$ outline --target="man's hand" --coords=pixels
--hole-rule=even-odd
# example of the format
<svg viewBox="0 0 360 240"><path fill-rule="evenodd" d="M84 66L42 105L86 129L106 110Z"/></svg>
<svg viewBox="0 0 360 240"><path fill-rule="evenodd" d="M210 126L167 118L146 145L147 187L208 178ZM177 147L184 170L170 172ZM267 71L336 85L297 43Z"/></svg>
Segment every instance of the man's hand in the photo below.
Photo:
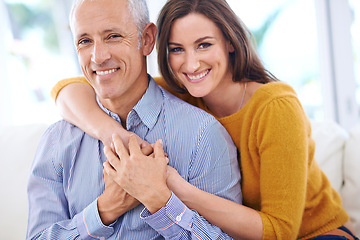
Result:
<svg viewBox="0 0 360 240"><path fill-rule="evenodd" d="M137 206L140 202L131 196L125 191L115 182L112 179L106 172L107 171L103 170L105 186L105 190L100 196L97 201L99 214L102 221L104 225L108 225L115 221L115 220L126 212L132 209Z"/></svg>
<svg viewBox="0 0 360 240"><path fill-rule="evenodd" d="M167 186L166 181L167 176L166 169L168 162L162 147L162 141L158 140L154 145L154 152L152 156L147 156L143 154L138 144L134 135L129 138L129 152L126 148L118 135L113 135L113 143L118 157L112 152L110 148L105 147L105 154L108 160L104 165L105 170L113 180L119 184L124 190L144 204L147 209L152 213L154 213L166 205L167 202L171 196L171 192Z"/></svg>
<svg viewBox="0 0 360 240"><path fill-rule="evenodd" d="M101 125L96 136L99 136L99 139L103 142L104 146L107 146L111 148L114 153L115 149L113 145L112 135L114 134L118 134L123 142L126 148L128 149L128 144L130 136L135 135L137 142L139 145L144 155L151 155L153 152L153 147L147 142L132 132L125 130L118 122L114 121L113 125L109 126L107 121L106 125L102 127Z"/></svg>

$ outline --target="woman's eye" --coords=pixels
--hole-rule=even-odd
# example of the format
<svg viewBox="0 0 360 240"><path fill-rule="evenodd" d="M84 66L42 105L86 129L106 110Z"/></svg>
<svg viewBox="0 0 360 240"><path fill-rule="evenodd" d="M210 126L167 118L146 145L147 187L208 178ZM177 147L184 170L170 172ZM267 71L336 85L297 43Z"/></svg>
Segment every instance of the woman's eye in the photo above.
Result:
<svg viewBox="0 0 360 240"><path fill-rule="evenodd" d="M170 48L170 50L169 51L173 53L178 53L183 51L184 50L180 47L176 47L174 48Z"/></svg>
<svg viewBox="0 0 360 240"><path fill-rule="evenodd" d="M213 45L209 43L200 43L198 47L200 49L205 49Z"/></svg>

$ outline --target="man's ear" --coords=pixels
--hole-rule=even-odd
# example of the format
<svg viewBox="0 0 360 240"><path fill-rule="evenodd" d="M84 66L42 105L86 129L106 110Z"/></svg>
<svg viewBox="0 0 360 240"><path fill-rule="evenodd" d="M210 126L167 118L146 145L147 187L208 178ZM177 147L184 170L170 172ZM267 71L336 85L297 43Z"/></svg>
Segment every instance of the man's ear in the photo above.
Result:
<svg viewBox="0 0 360 240"><path fill-rule="evenodd" d="M151 23L147 24L143 31L142 37L141 39L142 43L142 47L144 56L148 56L152 51L154 47L156 38L157 29L154 23Z"/></svg>

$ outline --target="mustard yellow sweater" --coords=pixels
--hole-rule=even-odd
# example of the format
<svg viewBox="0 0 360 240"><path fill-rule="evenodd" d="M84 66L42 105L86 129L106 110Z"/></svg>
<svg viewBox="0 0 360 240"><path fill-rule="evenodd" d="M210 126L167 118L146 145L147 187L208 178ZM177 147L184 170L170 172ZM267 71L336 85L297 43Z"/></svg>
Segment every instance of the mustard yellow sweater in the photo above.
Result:
<svg viewBox="0 0 360 240"><path fill-rule="evenodd" d="M261 216L263 224L263 239L307 239L337 228L344 224L349 219L342 205L339 194L332 188L327 178L321 170L314 158L315 143L311 136L311 129L309 121L293 89L288 84L278 82L266 84L257 90L248 102L239 112L227 117L218 119L228 131L240 152L240 161L242 180L243 204L257 210ZM62 87L72 82L87 82L82 77L62 80L53 88L52 95L55 98ZM183 95L175 94L183 99L201 108L206 109L201 99L194 98L189 95ZM169 90L164 81L160 78L155 79L160 85Z"/></svg>

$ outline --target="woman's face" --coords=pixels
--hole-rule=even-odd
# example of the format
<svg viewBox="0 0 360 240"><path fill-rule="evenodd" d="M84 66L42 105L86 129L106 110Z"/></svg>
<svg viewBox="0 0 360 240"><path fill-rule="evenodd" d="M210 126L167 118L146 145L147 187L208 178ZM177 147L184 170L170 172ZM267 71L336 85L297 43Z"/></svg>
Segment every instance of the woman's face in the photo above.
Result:
<svg viewBox="0 0 360 240"><path fill-rule="evenodd" d="M192 13L174 21L171 28L168 47L169 51L169 60L170 66L177 79L183 84L192 96L199 97L205 97L209 96L228 84L232 84L232 75L229 58L229 53L234 51L232 45L224 37L221 31L213 21L201 14L197 13Z"/></svg>

